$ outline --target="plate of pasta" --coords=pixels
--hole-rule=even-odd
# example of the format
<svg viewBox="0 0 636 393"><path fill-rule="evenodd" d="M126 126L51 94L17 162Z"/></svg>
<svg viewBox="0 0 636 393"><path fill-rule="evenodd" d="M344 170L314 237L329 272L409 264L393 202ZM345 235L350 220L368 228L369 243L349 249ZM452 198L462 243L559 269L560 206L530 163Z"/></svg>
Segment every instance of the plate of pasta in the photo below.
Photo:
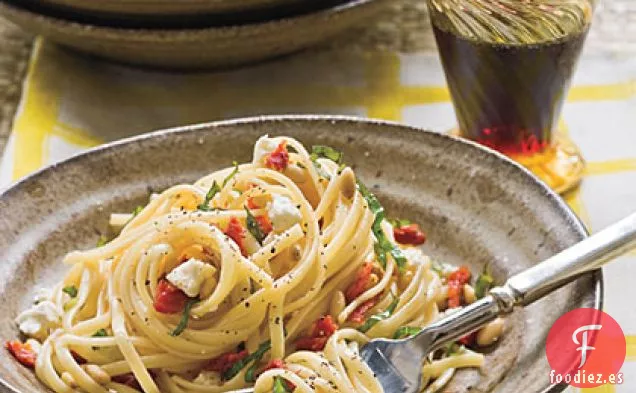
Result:
<svg viewBox="0 0 636 393"><path fill-rule="evenodd" d="M250 389L257 393L363 392L380 393L384 391L357 352L368 340L379 337L402 338L417 333L423 326L484 296L492 285L585 237L585 230L563 201L516 164L484 148L449 137L390 123L341 117L291 116L245 119L160 131L96 148L26 178L0 195L0 246L4 322L0 330L5 343L0 371L4 387L15 392L229 392ZM602 277L599 272L582 278L535 304L431 354L423 365L424 393L486 391L545 392L549 370L543 349L548 329L561 314L579 306L600 306Z"/></svg>

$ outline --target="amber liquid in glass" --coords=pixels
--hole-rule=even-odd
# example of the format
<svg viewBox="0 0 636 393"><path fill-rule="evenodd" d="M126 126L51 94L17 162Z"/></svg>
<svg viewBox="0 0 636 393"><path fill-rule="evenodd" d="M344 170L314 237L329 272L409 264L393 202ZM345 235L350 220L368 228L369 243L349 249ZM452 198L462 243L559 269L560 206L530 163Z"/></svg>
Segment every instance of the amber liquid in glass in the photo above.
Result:
<svg viewBox="0 0 636 393"><path fill-rule="evenodd" d="M553 132L557 125L562 106L589 28L589 23L581 26L580 30L554 41L534 44L509 44L488 42L473 38L465 38L440 25L433 18L433 26L447 81L460 127L461 135L509 155L530 154L540 152L551 144Z"/></svg>

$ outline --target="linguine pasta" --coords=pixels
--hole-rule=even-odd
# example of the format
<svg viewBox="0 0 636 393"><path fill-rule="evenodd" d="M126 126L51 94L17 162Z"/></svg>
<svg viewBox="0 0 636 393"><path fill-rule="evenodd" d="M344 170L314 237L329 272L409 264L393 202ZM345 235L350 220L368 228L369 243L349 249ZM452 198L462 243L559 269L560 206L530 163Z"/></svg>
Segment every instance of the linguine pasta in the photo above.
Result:
<svg viewBox="0 0 636 393"><path fill-rule="evenodd" d="M470 272L433 262L416 247L425 240L416 224L388 221L378 200L355 177L352 169L343 165L341 153L320 145L309 152L294 138L265 136L256 143L253 162L234 166L210 174L192 184L178 185L152 196L148 205L132 214L113 214L110 224L121 229L116 238L91 250L70 252L64 260L69 272L55 288L38 296L35 305L17 318L21 331L30 338L26 343L11 341L6 346L23 364L34 367L37 378L55 392L138 392L156 393L225 392L252 386L256 392L383 392L382 387L357 352L372 337L407 337L446 313L481 296L491 282L482 274L474 288L468 284ZM483 356L463 346L453 345L432 355L423 366L425 393L441 390L457 368L482 366ZM475 334L463 344L477 346Z"/></svg>

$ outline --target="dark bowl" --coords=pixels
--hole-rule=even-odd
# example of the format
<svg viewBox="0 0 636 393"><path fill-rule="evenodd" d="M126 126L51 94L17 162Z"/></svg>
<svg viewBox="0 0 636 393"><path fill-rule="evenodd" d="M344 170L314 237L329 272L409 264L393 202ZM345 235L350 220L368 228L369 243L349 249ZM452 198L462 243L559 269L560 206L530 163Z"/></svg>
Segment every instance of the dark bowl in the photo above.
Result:
<svg viewBox="0 0 636 393"><path fill-rule="evenodd" d="M93 24L57 16L36 12L22 3L0 0L0 14L25 29L61 45L96 56L123 63L160 68L181 69L200 69L226 67L245 64L292 53L330 39L352 27L361 26L393 0L329 0L320 7L271 19L263 19L257 15L251 20L222 20L210 21L206 24L189 28L135 28Z"/></svg>

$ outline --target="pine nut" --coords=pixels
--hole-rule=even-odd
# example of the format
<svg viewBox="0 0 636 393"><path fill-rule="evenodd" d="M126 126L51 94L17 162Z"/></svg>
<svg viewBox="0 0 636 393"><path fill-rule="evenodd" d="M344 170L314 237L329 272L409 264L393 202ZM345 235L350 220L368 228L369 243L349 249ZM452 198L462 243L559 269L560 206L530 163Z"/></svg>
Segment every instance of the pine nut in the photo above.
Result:
<svg viewBox="0 0 636 393"><path fill-rule="evenodd" d="M379 282L379 278L377 274L373 273L371 273L369 277L369 281L365 289L366 290L367 290L375 286Z"/></svg>
<svg viewBox="0 0 636 393"><path fill-rule="evenodd" d="M61 374L61 378L63 382L67 384L70 388L74 389L78 387L77 383L76 382L70 373L66 372L64 372Z"/></svg>
<svg viewBox="0 0 636 393"><path fill-rule="evenodd" d="M330 304L330 315L337 317L344 309L346 305L345 297L342 291L336 291L332 296Z"/></svg>
<svg viewBox="0 0 636 393"><path fill-rule="evenodd" d="M111 381L111 378L109 374L105 372L102 368L94 364L87 364L82 366L85 372L97 383L101 385L105 385Z"/></svg>
<svg viewBox="0 0 636 393"><path fill-rule="evenodd" d="M437 293L436 303L439 309L441 310L445 309L447 305L448 287L447 285L442 285L438 294Z"/></svg>
<svg viewBox="0 0 636 393"><path fill-rule="evenodd" d="M402 291L406 289L413 279L414 275L414 273L410 270L408 270L399 276L398 283L398 288Z"/></svg>
<svg viewBox="0 0 636 393"><path fill-rule="evenodd" d="M288 177L294 182L298 184L303 183L306 181L307 173L306 175L306 170L302 168L297 165L290 165L285 169L284 174Z"/></svg>
<svg viewBox="0 0 636 393"><path fill-rule="evenodd" d="M500 318L499 317L485 326L478 332L476 340L478 346L485 347L491 345L497 341L501 335L503 331L505 323L504 319Z"/></svg>
<svg viewBox="0 0 636 393"><path fill-rule="evenodd" d="M350 167L346 167L341 174L341 191L343 196L348 199L352 199L355 195L356 187L356 183L355 176Z"/></svg>
<svg viewBox="0 0 636 393"><path fill-rule="evenodd" d="M470 285L466 283L463 287L463 294L464 300L467 304L471 304L475 302L476 301L476 297L474 288Z"/></svg>

